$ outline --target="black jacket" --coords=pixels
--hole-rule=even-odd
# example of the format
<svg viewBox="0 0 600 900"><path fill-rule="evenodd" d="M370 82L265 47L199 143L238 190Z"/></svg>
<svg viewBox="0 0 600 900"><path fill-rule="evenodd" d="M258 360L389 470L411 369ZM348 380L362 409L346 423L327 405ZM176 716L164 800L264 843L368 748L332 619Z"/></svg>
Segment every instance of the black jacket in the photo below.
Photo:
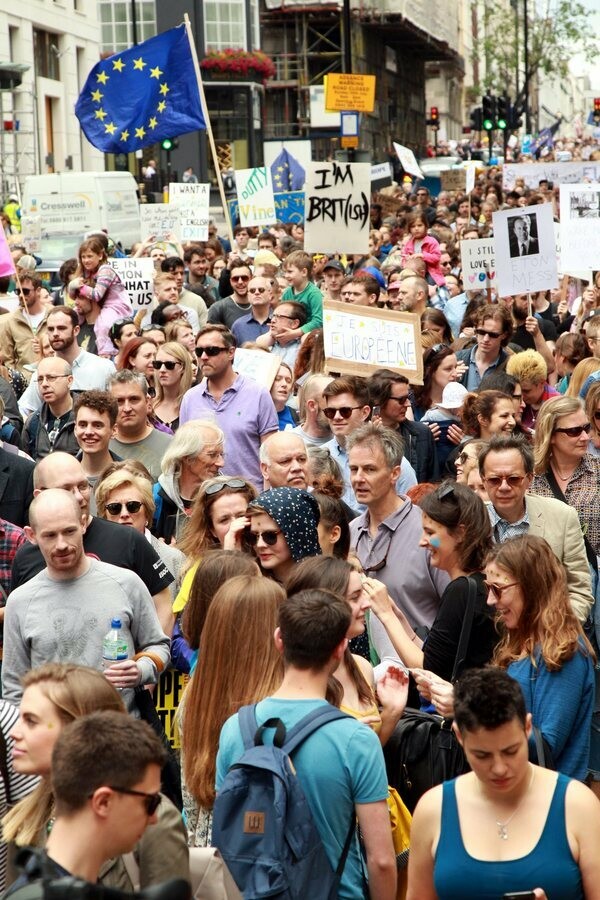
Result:
<svg viewBox="0 0 600 900"><path fill-rule="evenodd" d="M439 469L435 447L435 442L431 431L427 425L409 420L405 420L400 424L399 431L405 445L405 456L414 468L418 483L439 481Z"/></svg>

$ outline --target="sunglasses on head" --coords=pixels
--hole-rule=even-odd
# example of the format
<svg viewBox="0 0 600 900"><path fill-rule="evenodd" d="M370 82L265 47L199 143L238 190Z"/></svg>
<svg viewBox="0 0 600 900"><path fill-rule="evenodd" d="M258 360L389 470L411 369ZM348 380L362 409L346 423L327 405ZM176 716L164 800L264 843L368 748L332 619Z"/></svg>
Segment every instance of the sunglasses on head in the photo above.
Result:
<svg viewBox="0 0 600 900"><path fill-rule="evenodd" d="M169 371L173 371L177 365L183 364L179 361L168 360L152 360L152 366L155 370L159 370L163 367Z"/></svg>
<svg viewBox="0 0 600 900"><path fill-rule="evenodd" d="M213 346L209 346L205 347L195 347L195 355L200 359L204 354L208 357L215 357L222 352L226 352L229 348L225 347Z"/></svg>
<svg viewBox="0 0 600 900"><path fill-rule="evenodd" d="M587 423L583 425L574 426L570 427L556 428L554 430L555 433L563 433L570 437L578 437L584 432L589 434L591 427L590 423Z"/></svg>
<svg viewBox="0 0 600 900"><path fill-rule="evenodd" d="M360 406L355 406L351 407L346 406L339 408L325 407L322 411L328 420L334 420L336 413L340 415L341 418L346 419L350 418L353 410L363 408Z"/></svg>
<svg viewBox="0 0 600 900"><path fill-rule="evenodd" d="M262 538L263 542L268 546L273 546L276 544L278 537L282 532L278 530L269 530L261 532L254 532L249 529L245 529L244 535L249 545L254 546L257 544L259 538Z"/></svg>
<svg viewBox="0 0 600 900"><path fill-rule="evenodd" d="M148 324L141 327L141 333L145 333L149 331L158 331L165 332L165 327L157 324Z"/></svg>
<svg viewBox="0 0 600 900"><path fill-rule="evenodd" d="M161 793L150 793L129 789L112 786L109 786L111 790L121 794L141 797L144 798L146 809L148 816L152 816L161 804L162 798Z"/></svg>
<svg viewBox="0 0 600 900"><path fill-rule="evenodd" d="M247 487L247 483L241 479L233 478L226 481L209 484L205 489L205 494L209 496L216 494L225 488L239 490Z"/></svg>
<svg viewBox="0 0 600 900"><path fill-rule="evenodd" d="M129 500L131 501L119 502L111 502L106 504L105 507L107 511L110 515L119 515L121 512L124 505L128 513L133 514L138 513L143 505L141 501L137 501Z"/></svg>
<svg viewBox="0 0 600 900"><path fill-rule="evenodd" d="M496 339L501 337L501 333L493 331L487 331L484 329L479 328L475 330L477 335L483 337L487 336L492 339Z"/></svg>

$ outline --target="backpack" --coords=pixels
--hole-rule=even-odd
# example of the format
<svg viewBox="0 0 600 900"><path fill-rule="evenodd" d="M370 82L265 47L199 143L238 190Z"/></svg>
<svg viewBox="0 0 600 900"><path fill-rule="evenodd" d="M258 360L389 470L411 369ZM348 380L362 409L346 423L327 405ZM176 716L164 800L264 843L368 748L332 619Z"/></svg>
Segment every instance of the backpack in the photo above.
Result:
<svg viewBox="0 0 600 900"><path fill-rule="evenodd" d="M283 722L277 718L270 718L257 728L256 704L239 709L238 719L245 750L239 761L231 766L216 797L213 812L212 842L219 850L245 900L267 897L283 900L336 900L338 887L356 827L356 821L353 813L342 854L335 872L330 864L290 756L303 741L326 723L350 717L329 705L311 712L292 728L287 736ZM263 744L264 731L275 727L274 744Z"/></svg>

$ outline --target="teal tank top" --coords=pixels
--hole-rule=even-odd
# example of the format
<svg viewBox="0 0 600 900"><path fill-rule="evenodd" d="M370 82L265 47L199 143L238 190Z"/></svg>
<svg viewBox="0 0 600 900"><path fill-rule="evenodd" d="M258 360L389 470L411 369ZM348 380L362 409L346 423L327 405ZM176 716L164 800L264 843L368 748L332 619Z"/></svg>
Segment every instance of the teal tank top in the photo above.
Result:
<svg viewBox="0 0 600 900"><path fill-rule="evenodd" d="M539 841L530 853L518 859L500 862L477 860L466 852L461 835L454 780L443 783L441 831L434 862L434 883L439 900L500 900L506 892L530 891L537 887L543 888L550 900L585 900L579 868L572 855L568 842L565 824L565 795L570 779L559 773L547 819Z"/></svg>

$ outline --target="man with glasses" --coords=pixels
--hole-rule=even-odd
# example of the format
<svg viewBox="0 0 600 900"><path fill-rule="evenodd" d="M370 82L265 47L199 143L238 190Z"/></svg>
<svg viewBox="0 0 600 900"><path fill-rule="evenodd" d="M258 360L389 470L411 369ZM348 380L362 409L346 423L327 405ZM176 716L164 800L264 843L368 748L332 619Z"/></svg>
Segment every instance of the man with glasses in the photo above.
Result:
<svg viewBox="0 0 600 900"><path fill-rule="evenodd" d="M77 454L79 448L74 434L75 422L71 392L73 380L71 367L67 362L59 357L47 357L40 361L37 368L37 384L42 402L42 410L33 412L26 420L22 436L22 448L35 462L56 450L62 450L73 455Z"/></svg>
<svg viewBox="0 0 600 900"><path fill-rule="evenodd" d="M70 492L60 489L42 491L30 506L30 525L26 529L27 539L39 548L46 566L26 584L12 591L7 601L4 622L4 653L2 671L2 697L15 704L20 701L23 691L21 679L27 671L46 662L76 662L102 671L109 682L122 693L123 700L130 711L135 707L134 688L140 685L153 684L170 662L170 640L163 632L154 604L147 588L135 572L114 566L86 555L83 540L85 517L77 500ZM105 666L102 656L103 639L113 618L121 620L121 632L128 647L128 658Z"/></svg>
<svg viewBox="0 0 600 900"><path fill-rule="evenodd" d="M230 330L237 319L249 313L250 307L248 292L248 287L252 277L252 273L249 265L238 257L229 263L230 281L233 293L213 304L208 311L208 324L219 324Z"/></svg>
<svg viewBox="0 0 600 900"><path fill-rule="evenodd" d="M459 363L464 363L467 367L459 378L460 383L470 391L477 391L480 387L482 378L488 373L504 365L507 359L507 355L504 349L509 342L513 332L512 318L509 312L504 306L495 304L486 304L478 312L476 320L476 329L477 343L475 347L459 350L456 354Z"/></svg>
<svg viewBox="0 0 600 900"><path fill-rule="evenodd" d="M197 334L195 351L202 380L199 385L188 390L181 403L179 420L181 425L193 419L214 419L226 436L224 474L233 475L242 475L252 481L258 489L262 490L263 480L259 460L260 446L271 433L278 431L278 417L271 397L267 389L246 377L235 372L233 366L236 343L231 331L223 325L207 325Z"/></svg>
<svg viewBox="0 0 600 900"><path fill-rule="evenodd" d="M522 437L494 435L479 456L480 475L490 500L488 507L494 541L501 542L526 534L531 534L545 539L565 569L569 594L573 610L581 622L585 621L593 604L590 576L583 536L577 512L574 508L556 499L534 496L527 493L533 480L534 460L531 445Z"/></svg>
<svg viewBox="0 0 600 900"><path fill-rule="evenodd" d="M289 341L284 344L279 342L279 337L287 334L290 330L295 331L299 330L307 321L307 313L305 305L292 301L284 301L276 306L270 318L270 325L268 334L260 337L257 341L258 345L265 348L270 348L272 353L279 357L281 362L290 366L293 370L301 344L301 339Z"/></svg>
<svg viewBox="0 0 600 900"><path fill-rule="evenodd" d="M246 342L255 342L258 337L268 333L271 319L271 306L273 295L271 280L265 277L254 276L249 282L247 295L250 305L250 311L236 320L231 327L231 331L236 341L237 347Z"/></svg>
<svg viewBox="0 0 600 900"><path fill-rule="evenodd" d="M36 274L23 274L19 285L15 289L20 301L19 308L0 318L0 353L5 365L20 372L28 381L31 376L31 368L25 368L37 362L37 358L33 348L33 340L44 333L47 310L41 300L42 281Z"/></svg>

